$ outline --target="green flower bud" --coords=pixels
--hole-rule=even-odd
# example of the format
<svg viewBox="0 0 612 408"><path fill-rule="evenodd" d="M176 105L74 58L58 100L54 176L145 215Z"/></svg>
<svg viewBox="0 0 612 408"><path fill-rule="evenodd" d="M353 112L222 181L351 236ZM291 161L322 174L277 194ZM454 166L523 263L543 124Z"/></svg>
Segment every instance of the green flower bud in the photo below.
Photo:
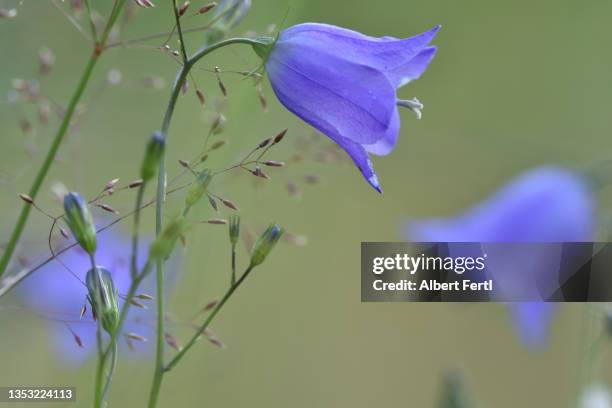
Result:
<svg viewBox="0 0 612 408"><path fill-rule="evenodd" d="M240 216L238 215L231 215L229 219L229 236L231 244L235 246L237 243L239 237L240 231Z"/></svg>
<svg viewBox="0 0 612 408"><path fill-rule="evenodd" d="M264 262L264 261L279 240L283 236L284 231L281 227L276 224L271 224L262 235L258 240L255 245L251 257L251 267L257 266Z"/></svg>
<svg viewBox="0 0 612 408"><path fill-rule="evenodd" d="M140 176L143 181L146 182L152 179L156 174L158 170L160 162L164 152L165 146L165 140L160 132L155 132L150 139L147 145L145 156L142 163Z"/></svg>
<svg viewBox="0 0 612 408"><path fill-rule="evenodd" d="M196 204L202 197L206 191L212 179L212 175L209 169L203 171L198 174L194 183L189 189L186 196L185 203L185 207L189 208Z"/></svg>
<svg viewBox="0 0 612 408"><path fill-rule="evenodd" d="M170 256L176 245L176 243L186 229L187 224L184 218L178 218L168 224L162 232L151 245L149 249L149 255L152 260L166 259Z"/></svg>
<svg viewBox="0 0 612 408"><path fill-rule="evenodd" d="M88 291L88 299L97 319L100 319L101 324L105 331L110 335L116 330L119 319L118 293L114 285L111 273L103 267L97 267L89 270L86 275L86 284Z"/></svg>
<svg viewBox="0 0 612 408"><path fill-rule="evenodd" d="M78 193L70 192L64 196L64 203L65 219L74 237L79 244L88 254L93 255L95 252L97 244L96 237L96 231L94 223L86 202Z"/></svg>

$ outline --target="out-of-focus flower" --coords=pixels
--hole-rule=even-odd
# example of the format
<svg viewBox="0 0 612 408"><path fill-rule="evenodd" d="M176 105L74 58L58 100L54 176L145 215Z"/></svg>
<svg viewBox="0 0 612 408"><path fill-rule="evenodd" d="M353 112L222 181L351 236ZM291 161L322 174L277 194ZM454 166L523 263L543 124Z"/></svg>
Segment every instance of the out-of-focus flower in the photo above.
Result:
<svg viewBox="0 0 612 408"><path fill-rule="evenodd" d="M251 0L221 0L215 8L215 13L214 18L219 18L228 29L235 27L242 21L249 11L251 7Z"/></svg>
<svg viewBox="0 0 612 408"><path fill-rule="evenodd" d="M254 48L264 61L273 90L282 104L291 112L332 139L348 153L365 178L380 193L381 187L368 154L388 155L396 144L400 128L398 106L407 107L420 117L423 106L418 100L398 100L396 90L421 76L436 53L436 47L428 45L441 27L437 26L429 31L407 39L399 39L388 37L376 38L343 28L322 24L307 23L294 26L281 32L275 43Z"/></svg>
<svg viewBox="0 0 612 408"><path fill-rule="evenodd" d="M409 239L424 242L572 242L591 241L595 231L596 204L586 180L570 171L554 167L542 167L526 172L474 207L455 217L409 221L406 232ZM547 343L549 325L553 316L554 304L541 302L510 303L514 323L523 342L530 348L535 349ZM513 268L552 280L559 267L550 263L550 257L541 253L531 252L513 257ZM515 285L510 285L517 293L533 290L533 281L525 281L515 277ZM506 273L499 277L508 283L515 275Z"/></svg>
<svg viewBox="0 0 612 408"><path fill-rule="evenodd" d="M612 394L607 386L603 384L592 384L585 389L582 393L580 398L578 408L612 408Z"/></svg>
<svg viewBox="0 0 612 408"><path fill-rule="evenodd" d="M25 305L48 319L48 326L51 334L50 341L56 348L60 357L72 363L80 363L95 354L96 340L96 324L91 315L91 308L86 299L88 292L85 282L87 273L91 268L89 257L81 248L76 247L59 256L61 260L81 281L76 278L57 261L51 263L42 268L26 280L17 290ZM131 245L129 239L114 229L110 229L98 234L98 248L96 252L96 263L109 271L119 295L119 304L122 308L125 300L120 296L126 294L131 283L130 266ZM122 333L135 333L146 338L154 337L155 317L153 311L132 305ZM151 347L150 343L134 342L134 349L128 355L141 356L150 355ZM154 294L154 279L148 278L141 284L139 293ZM167 273L170 284L175 278L174 272L178 262L172 257ZM66 321L82 341L83 347L76 345L72 334L61 321ZM140 254L147 254L148 245L145 239L141 239ZM79 318L82 307L87 303L87 312L83 317ZM119 338L120 349L126 345L123 338ZM143 265L145 256L140 256L140 269Z"/></svg>

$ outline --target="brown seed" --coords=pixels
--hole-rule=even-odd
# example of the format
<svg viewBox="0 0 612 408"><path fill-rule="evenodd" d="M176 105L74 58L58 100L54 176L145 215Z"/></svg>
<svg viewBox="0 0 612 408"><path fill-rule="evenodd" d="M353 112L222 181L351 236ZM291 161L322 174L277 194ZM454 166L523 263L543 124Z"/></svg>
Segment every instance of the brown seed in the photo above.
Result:
<svg viewBox="0 0 612 408"><path fill-rule="evenodd" d="M213 334L207 330L204 331L204 336L214 345L221 348L227 348L227 346L217 337Z"/></svg>
<svg viewBox="0 0 612 408"><path fill-rule="evenodd" d="M288 130L289 129L285 129L274 138L274 144L277 144L281 142L285 136Z"/></svg>
<svg viewBox="0 0 612 408"><path fill-rule="evenodd" d="M102 203L96 203L96 207L97 206L107 212L112 213L116 215L119 215L119 212L110 206L106 204Z"/></svg>
<svg viewBox="0 0 612 408"><path fill-rule="evenodd" d="M224 205L229 208L233 210L238 211L238 209L235 204L231 201L223 198L219 198Z"/></svg>
<svg viewBox="0 0 612 408"><path fill-rule="evenodd" d="M105 184L105 190L109 190L113 188L119 181L119 178L114 178L116 179L111 180Z"/></svg>
<svg viewBox="0 0 612 408"><path fill-rule="evenodd" d="M216 2L212 2L202 7L198 10L197 14L204 14L208 12L218 5L217 4Z"/></svg>
<svg viewBox="0 0 612 408"><path fill-rule="evenodd" d="M67 232L64 228L60 227L59 229L61 234L65 239L69 239L69 236Z"/></svg>
<svg viewBox="0 0 612 408"><path fill-rule="evenodd" d="M266 147L271 141L272 139L270 138L268 138L264 140L258 145L259 150L260 149Z"/></svg>
<svg viewBox="0 0 612 408"><path fill-rule="evenodd" d="M183 159L179 160L179 164L183 167L189 169L190 167L189 162L185 160L181 160Z"/></svg>
<svg viewBox="0 0 612 408"><path fill-rule="evenodd" d="M169 333L165 333L165 340L167 344L176 350L179 351L181 350L181 347L178 341L174 336Z"/></svg>
<svg viewBox="0 0 612 408"><path fill-rule="evenodd" d="M206 221L208 224L219 225L227 225L227 220L221 219L210 219Z"/></svg>
<svg viewBox="0 0 612 408"><path fill-rule="evenodd" d="M180 8L178 13L180 18L181 17L185 14L185 13L189 7L190 6L190 2L188 0L183 3L183 4Z"/></svg>
<svg viewBox="0 0 612 408"><path fill-rule="evenodd" d="M265 95L261 89L259 89L258 92L258 98L264 112L267 112L268 108L268 104L267 99Z"/></svg>
<svg viewBox="0 0 612 408"><path fill-rule="evenodd" d="M149 0L134 0L137 5L143 8L151 8L156 6Z"/></svg>
<svg viewBox="0 0 612 408"><path fill-rule="evenodd" d="M209 148L209 151L217 150L218 149L228 143L224 140L220 140L216 142Z"/></svg>
<svg viewBox="0 0 612 408"><path fill-rule="evenodd" d="M34 203L33 199L29 195L21 193L19 196L23 201L29 204L33 204Z"/></svg>
<svg viewBox="0 0 612 408"><path fill-rule="evenodd" d="M269 160L263 163L266 164L264 165L271 167L284 167L286 163L278 161Z"/></svg>
<svg viewBox="0 0 612 408"><path fill-rule="evenodd" d="M205 154L201 157L200 162L201 163L205 162L208 158L209 157L208 154Z"/></svg>
<svg viewBox="0 0 612 408"><path fill-rule="evenodd" d="M203 92L199 89L196 89L196 94L199 100L201 105L204 106L205 106L205 96Z"/></svg>
<svg viewBox="0 0 612 408"><path fill-rule="evenodd" d="M209 196L208 195L209 201L209 202L212 208L217 212L219 211L218 206L216 201L213 197Z"/></svg>
<svg viewBox="0 0 612 408"><path fill-rule="evenodd" d="M139 302L133 299L132 299L128 302L131 304L139 308L143 309L147 309L146 306Z"/></svg>
<svg viewBox="0 0 612 408"><path fill-rule="evenodd" d="M84 303L80 311L79 319L83 319L82 318L85 314L87 310L87 305L88 304Z"/></svg>
<svg viewBox="0 0 612 408"><path fill-rule="evenodd" d="M142 179L139 179L132 182L128 185L128 188L131 189L141 186L144 183Z"/></svg>
<svg viewBox="0 0 612 408"><path fill-rule="evenodd" d="M126 333L123 335L130 339L137 341L146 342L147 340L146 338L135 333L133 333L129 332L131 333Z"/></svg>
<svg viewBox="0 0 612 408"><path fill-rule="evenodd" d="M150 295L146 294L142 293L144 294L139 294L134 297L144 300L151 300L155 299Z"/></svg>
<svg viewBox="0 0 612 408"><path fill-rule="evenodd" d="M81 338L74 332L72 332L74 339L77 344L80 348L83 348L84 346L84 344Z"/></svg>
<svg viewBox="0 0 612 408"><path fill-rule="evenodd" d="M262 171L260 167L258 167L253 171L250 172L254 175L254 176L266 179L270 179L270 177Z"/></svg>
<svg viewBox="0 0 612 408"><path fill-rule="evenodd" d="M201 310L204 312L211 310L218 304L218 300L213 300L206 304L204 308Z"/></svg>

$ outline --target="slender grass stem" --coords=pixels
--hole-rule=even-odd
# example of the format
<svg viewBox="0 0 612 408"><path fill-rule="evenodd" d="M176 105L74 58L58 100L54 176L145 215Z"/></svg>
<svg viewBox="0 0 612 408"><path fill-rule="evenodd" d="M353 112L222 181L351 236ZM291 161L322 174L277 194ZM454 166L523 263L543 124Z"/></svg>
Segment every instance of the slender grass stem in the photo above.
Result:
<svg viewBox="0 0 612 408"><path fill-rule="evenodd" d="M247 277L253 269L253 267L249 266L236 283L231 286L220 301L211 312L203 323L181 351L179 351L165 367L164 371L171 371L191 348L199 339L208 327L218 313L231 296Z"/></svg>
<svg viewBox="0 0 612 408"><path fill-rule="evenodd" d="M28 193L31 198L35 199L45 179L68 130L75 111L78 104L81 99L103 50L111 30L117 19L123 7L125 0L115 0L112 11L103 33L98 43L95 44L94 51L89 58L75 90L69 102L58 130L54 137L50 147ZM22 234L29 216L32 206L25 203L22 209L0 261L0 278L4 275Z"/></svg>

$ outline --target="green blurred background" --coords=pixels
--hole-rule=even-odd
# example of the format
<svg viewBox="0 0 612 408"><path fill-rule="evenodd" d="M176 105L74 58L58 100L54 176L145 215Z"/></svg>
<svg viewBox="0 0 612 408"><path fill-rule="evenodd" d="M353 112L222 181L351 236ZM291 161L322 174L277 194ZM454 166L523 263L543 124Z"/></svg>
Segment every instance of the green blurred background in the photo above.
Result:
<svg viewBox="0 0 612 408"><path fill-rule="evenodd" d="M429 407L438 399L445 369L461 367L473 398L483 407L572 406L582 357L582 308L578 305L562 307L553 324L549 348L530 354L518 341L503 305L403 304L364 304L360 302L360 241L401 241L401 223L405 218L451 215L486 196L518 172L545 163L576 167L610 158L610 90L612 86L609 26L612 4L608 1L517 1L295 0L256 0L250 13L236 33L253 30L264 34L270 24L279 25L290 7L285 25L309 21L332 23L376 36L408 37L440 23L444 27L434 42L440 50L424 77L399 92L402 97L418 96L426 106L422 122L403 111L402 132L397 148L390 156L373 160L386 193L378 196L348 162L326 163L306 159L281 171L270 170L271 182L260 184L247 177L219 179L214 191L237 202L246 223L255 231L274 219L296 234L308 237L307 246L282 245L226 306L212 328L229 347L222 350L203 342L165 380L159 406L346 407L396 406ZM169 87L178 66L170 57L148 47L116 48L106 53L82 102L86 110L68 139L38 201L53 214L61 210L50 194L51 183L58 181L91 197L111 178L135 179L145 140L160 126ZM90 45L48 0L0 1L0 8L18 7L19 17L0 21L0 92L7 93L14 78L38 78L38 51L42 45L52 49L57 60L53 71L41 80L41 90L59 104L67 103L90 51ZM46 324L1 312L0 317L0 384L65 384L78 386L79 406L86 406L92 395L94 360L81 367L66 366L47 342ZM262 139L289 127L288 140L268 157L287 161L312 131L280 106L265 82L270 112L263 114L251 83L229 75L222 77L229 91L226 109L227 129L219 138L230 142L210 160L215 168L231 163ZM33 107L9 104L4 99L0 106L0 176L0 229L7 237L20 207L16 194L28 189L58 122L56 118L47 126L38 125ZM226 229L203 226L189 232L183 276L171 300L171 312L185 318L224 290L229 276ZM181 172L176 160L191 158L199 148L211 122L213 101L221 101L214 75L198 70L195 78L210 100L204 112L192 92L181 98L172 127L169 148L170 176ZM110 394L111 406L143 406L148 392L153 362L122 360ZM158 0L156 9L140 10L121 34L126 40L171 29L171 15L167 1ZM203 63L204 68L251 69L257 61L249 49L238 47L221 51ZM22 252L30 255L43 246L50 224L42 215L31 215ZM129 210L133 201L132 193L121 193L109 200L120 212ZM109 69L120 69L124 80L119 87L104 86ZM163 90L143 86L143 79L151 74L165 78ZM285 186L288 179L297 182L302 198L289 197ZM31 135L24 135L18 122L29 117L35 125ZM186 41L192 51L202 42L202 34L190 34ZM169 213L178 211L183 199L180 194L169 199ZM202 204L195 216L212 217L211 210ZM147 231L152 232L153 211L145 213ZM315 185L303 181L312 174L320 178ZM609 208L602 203L602 220ZM242 246L240 262L247 262ZM25 150L37 146L34 156ZM193 18L188 26L202 24ZM177 333L184 340L190 332Z"/></svg>

